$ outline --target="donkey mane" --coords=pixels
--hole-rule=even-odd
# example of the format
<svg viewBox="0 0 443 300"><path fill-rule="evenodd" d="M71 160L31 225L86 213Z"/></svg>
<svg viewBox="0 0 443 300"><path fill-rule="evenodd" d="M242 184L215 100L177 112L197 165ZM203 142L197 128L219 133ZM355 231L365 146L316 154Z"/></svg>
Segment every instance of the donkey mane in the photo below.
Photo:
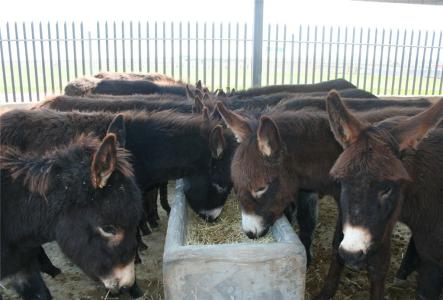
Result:
<svg viewBox="0 0 443 300"><path fill-rule="evenodd" d="M86 135L82 134L76 138L68 145L54 148L42 155L38 155L32 152L23 152L14 147L1 145L0 150L0 169L9 172L12 179L15 180L22 178L24 186L32 192L45 196L52 187L53 181L56 176L55 172L58 165L65 164L68 162L81 162L83 157L88 154L91 160L92 156L97 150L100 145L100 141L92 135ZM131 156L129 152L122 148L117 148L117 158L116 169L125 177L133 177L133 169L130 162ZM81 166L88 170L90 166Z"/></svg>

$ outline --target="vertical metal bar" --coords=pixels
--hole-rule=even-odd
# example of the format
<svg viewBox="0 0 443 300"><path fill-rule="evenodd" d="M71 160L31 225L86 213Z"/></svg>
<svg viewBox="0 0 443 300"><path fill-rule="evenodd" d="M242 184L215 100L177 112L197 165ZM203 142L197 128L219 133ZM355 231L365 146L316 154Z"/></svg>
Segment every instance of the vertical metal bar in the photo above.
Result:
<svg viewBox="0 0 443 300"><path fill-rule="evenodd" d="M400 69L399 83L398 88L398 94L401 95L402 77L403 73L403 69L404 61L405 51L407 35L407 31L405 28L404 32L404 36L402 49L402 53Z"/></svg>
<svg viewBox="0 0 443 300"><path fill-rule="evenodd" d="M435 95L436 91L436 86L438 67L439 60L440 56L440 52L442 44L442 41L443 31L440 31L439 41L437 51L435 66L434 73L433 90L432 94ZM440 80L443 81L443 78Z"/></svg>
<svg viewBox="0 0 443 300"><path fill-rule="evenodd" d="M24 22L22 23L23 29L23 37L24 43L25 59L27 75L27 84L29 99L29 101L32 101L32 91L30 75L30 71L29 60L27 42L28 42L26 32L26 27Z"/></svg>
<svg viewBox="0 0 443 300"><path fill-rule="evenodd" d="M46 73L45 57L44 50L44 46L43 29L42 24L43 23L39 22L40 41L41 52L42 68L43 87L45 96L47 94L47 90Z"/></svg>
<svg viewBox="0 0 443 300"><path fill-rule="evenodd" d="M318 29L317 25L315 25L314 30L314 40L313 44L314 48L313 55L312 72L312 83L316 82L315 81L316 66L316 62L317 48Z"/></svg>
<svg viewBox="0 0 443 300"><path fill-rule="evenodd" d="M1 61L2 75L4 88L5 100L7 104L9 102L8 89L6 77L5 62L3 48L3 43L2 32L0 28L0 57ZM35 60L35 56L34 54L34 58ZM37 60L33 61L36 62L36 61ZM37 70L36 67L35 70Z"/></svg>
<svg viewBox="0 0 443 300"><path fill-rule="evenodd" d="M92 46L92 36L90 31L88 31L88 38L89 54L89 62L90 74L92 77L93 73L93 60L92 55L93 57Z"/></svg>
<svg viewBox="0 0 443 300"><path fill-rule="evenodd" d="M270 51L271 33L271 26L272 25L268 24L268 33L267 50L267 71L266 84L269 85L270 67Z"/></svg>
<svg viewBox="0 0 443 300"><path fill-rule="evenodd" d="M363 39L363 29L361 26L360 30L359 47L358 61L357 80L357 87L359 87L360 80L361 58L362 51Z"/></svg>
<svg viewBox="0 0 443 300"><path fill-rule="evenodd" d="M244 56L243 61L243 89L247 88L246 87L246 70L247 52L247 23L245 23L244 26L244 47L243 52ZM261 76L260 78L260 85L261 83ZM260 74L261 72L261 66L260 68ZM262 61L262 59L259 60Z"/></svg>
<svg viewBox="0 0 443 300"><path fill-rule="evenodd" d="M263 35L263 12L264 0L255 0L254 8L253 39L253 62L252 71L253 75L252 84L255 87L261 85L262 75L262 57Z"/></svg>
<svg viewBox="0 0 443 300"><path fill-rule="evenodd" d="M31 22L31 33L32 45L33 55L34 75L34 79L35 83L37 100L39 101L40 99L40 91L38 74L37 55L36 50L35 37L34 22ZM3 64L3 50L0 51L2 51L1 56L2 54L2 66ZM1 35L0 37L0 42L1 40ZM6 85L5 87L5 92L6 90ZM4 70L3 73L4 75Z"/></svg>
<svg viewBox="0 0 443 300"><path fill-rule="evenodd" d="M371 31L369 27L368 30L367 37L365 61L364 78L363 89L366 89L367 77L368 60L369 58L369 49L370 41Z"/></svg>
<svg viewBox="0 0 443 300"><path fill-rule="evenodd" d="M310 36L310 27L308 24L307 28L306 41L306 52L305 69L305 78L304 83L307 84L308 73L309 61L309 54Z"/></svg>
<svg viewBox="0 0 443 300"><path fill-rule="evenodd" d="M16 102L17 99L16 98L15 81L14 70L12 54L11 40L10 33L9 22L7 22L6 25L7 36L8 46L9 61L11 78L11 84L13 96L13 102Z"/></svg>
<svg viewBox="0 0 443 300"><path fill-rule="evenodd" d="M147 53L146 51L147 59L147 72L150 72L150 31L149 22L146 22L146 48ZM180 74L180 81L181 79L181 73ZM179 71L181 72L181 70Z"/></svg>
<svg viewBox="0 0 443 300"><path fill-rule="evenodd" d="M235 89L238 89L238 64L239 46L239 24L237 21L236 26L236 45L235 58L236 56L235 65Z"/></svg>
<svg viewBox="0 0 443 300"><path fill-rule="evenodd" d="M68 23L64 22L64 32L65 44L65 48L66 72L66 79L68 83L70 80L70 76L69 59L69 50L68 37L67 28L67 24Z"/></svg>
<svg viewBox="0 0 443 300"><path fill-rule="evenodd" d="M214 91L215 78L214 80L215 74L215 53L215 23L212 23L212 45L211 49L212 53L211 62L211 86Z"/></svg>
<svg viewBox="0 0 443 300"><path fill-rule="evenodd" d="M415 61L414 72L412 88L412 95L416 94L415 93L416 77L418 64L419 58L420 47L421 35L421 29L419 32L417 44L416 57ZM427 35L426 38L427 40Z"/></svg>
<svg viewBox="0 0 443 300"><path fill-rule="evenodd" d="M223 68L222 70L223 62L223 23L220 23L220 49L219 47L220 53L219 70L220 75L219 76L219 80L220 80L219 84L219 88L223 88L223 82L222 84L223 74Z"/></svg>
<svg viewBox="0 0 443 300"><path fill-rule="evenodd" d="M376 54L377 44L378 32L378 28L375 29L374 45L373 58L372 65L371 76L371 80L370 91L373 92L374 74L375 70Z"/></svg>
<svg viewBox="0 0 443 300"><path fill-rule="evenodd" d="M182 22L180 22L179 25L179 77L181 81L182 79L182 46Z"/></svg>
<svg viewBox="0 0 443 300"><path fill-rule="evenodd" d="M350 72L350 82L352 82L353 72L354 53L355 41L355 27L353 27L352 30L352 38L351 51Z"/></svg>
<svg viewBox="0 0 443 300"><path fill-rule="evenodd" d="M118 70L118 60L117 43L117 37L116 22L113 22L113 30L114 48L114 71L117 72ZM82 39L82 44L83 42L83 37Z"/></svg>
<svg viewBox="0 0 443 300"><path fill-rule="evenodd" d="M196 46L195 53L195 69L196 74L195 76L197 82L200 78L199 77L199 68L198 51L198 45L199 41L198 30L198 22L196 22L196 27L195 44L195 48Z"/></svg>
<svg viewBox="0 0 443 300"><path fill-rule="evenodd" d="M426 31L424 45L423 50L423 54L421 67L421 71L419 85L419 90L418 94L421 94L422 89L423 77L425 65L425 60L427 47L428 41L428 31Z"/></svg>
<svg viewBox="0 0 443 300"><path fill-rule="evenodd" d="M382 39L380 53L380 58L378 80L377 94L380 94L381 81L383 62L383 58L385 39L385 30L383 27L382 35ZM385 81L387 81L387 78L385 78ZM389 60L388 61L389 63Z"/></svg>
<svg viewBox="0 0 443 300"><path fill-rule="evenodd" d="M298 48L298 58L297 75L297 84L301 83L300 82L301 72L301 53L302 35L302 25L299 26L299 31Z"/></svg>
<svg viewBox="0 0 443 300"><path fill-rule="evenodd" d="M294 76L294 54L295 38L294 34L292 34L291 41L291 50L290 67L290 83L293 84Z"/></svg>
<svg viewBox="0 0 443 300"><path fill-rule="evenodd" d="M49 21L48 24L48 34L49 52L49 62L51 79L51 83L52 93L55 93L55 85L54 74L53 65L52 50L52 46L51 29Z"/></svg>
<svg viewBox="0 0 443 300"><path fill-rule="evenodd" d="M283 40L283 45L282 62L282 79L281 83L284 84L285 80L285 70L286 52L286 43L287 43L286 39L287 29L286 24L284 25Z"/></svg>
<svg viewBox="0 0 443 300"><path fill-rule="evenodd" d="M227 72L227 87L230 88L230 70L231 50L231 24L229 21L228 26L228 50L227 61L228 65ZM226 91L229 92L229 90Z"/></svg>
<svg viewBox="0 0 443 300"><path fill-rule="evenodd" d="M435 31L433 31L431 45L429 59L428 71L427 75L426 86L426 90L425 94L429 95L429 85L430 77L432 62L434 46L435 38Z"/></svg>
<svg viewBox="0 0 443 300"><path fill-rule="evenodd" d="M100 23L101 22L97 21L97 27L96 25L97 35L97 46L98 62L99 72L102 71L101 56L101 46L100 29Z"/></svg>
<svg viewBox="0 0 443 300"><path fill-rule="evenodd" d="M335 74L335 78L338 78L338 71L339 59L340 41L340 29L341 29L338 25L337 30L337 38L336 53L336 57Z"/></svg>
<svg viewBox="0 0 443 300"><path fill-rule="evenodd" d="M85 57L84 40L84 31L83 22L81 22L80 25L81 43L82 62L82 74L84 75L86 74L85 61ZM51 60L51 64L52 66L52 62ZM115 31L115 26L114 29ZM51 71L52 73L52 68Z"/></svg>
<svg viewBox="0 0 443 300"><path fill-rule="evenodd" d="M394 94L394 90L395 84L396 74L397 58L399 42L400 35L400 31L401 30L397 29L396 41L395 48L394 59L394 63L392 77L391 94L392 95Z"/></svg>
<svg viewBox="0 0 443 300"><path fill-rule="evenodd" d="M106 58L106 70L109 71L110 71L110 66L109 49L109 28L107 20L105 23L105 40Z"/></svg>
<svg viewBox="0 0 443 300"><path fill-rule="evenodd" d="M320 81L324 80L323 79L323 71L324 53L325 35L325 27L323 24L322 29L322 33L321 50L321 54L320 71Z"/></svg>
<svg viewBox="0 0 443 300"><path fill-rule="evenodd" d="M24 102L24 96L23 85L21 65L20 47L19 42L18 29L17 22L14 23L15 33L16 46L17 58L17 62L19 79L19 83L21 99L21 102Z"/></svg>
<svg viewBox="0 0 443 300"><path fill-rule="evenodd" d="M56 41L57 57L57 61L59 85L59 90L61 93L62 89L62 78L61 61L60 42L59 28L59 24L60 23L56 22Z"/></svg>
<svg viewBox="0 0 443 300"><path fill-rule="evenodd" d="M346 25L345 29L344 44L343 65L342 72L342 78L346 78L346 67L347 51L348 43L347 45L348 39L348 28Z"/></svg>
<svg viewBox="0 0 443 300"><path fill-rule="evenodd" d="M387 55L386 68L385 77L384 94L387 95L388 93L387 87L388 85L388 79L390 63L391 60L390 59L391 50L392 34L392 29L390 29L389 32L388 53Z"/></svg>
<svg viewBox="0 0 443 300"><path fill-rule="evenodd" d="M162 27L163 31L163 50L162 48L163 56L163 74L166 74L166 23L163 21Z"/></svg>
<svg viewBox="0 0 443 300"><path fill-rule="evenodd" d="M174 40L174 24L175 23L171 22L171 57L171 74L173 78L175 75L175 64L174 59L175 55L174 46L175 41Z"/></svg>
<svg viewBox="0 0 443 300"><path fill-rule="evenodd" d="M203 81L205 84L206 86L207 78L206 80L207 70L206 71L207 63L207 24L208 23L204 22L203 43L203 58L204 56L203 63Z"/></svg>
<svg viewBox="0 0 443 300"><path fill-rule="evenodd" d="M134 70L134 64L133 41L133 23L131 20L129 24L130 28L130 69L132 73Z"/></svg>
<svg viewBox="0 0 443 300"><path fill-rule="evenodd" d="M191 78L190 77L190 58L191 60L190 43L191 38L190 35L190 22L188 22L187 25L187 82L190 82Z"/></svg>
<svg viewBox="0 0 443 300"><path fill-rule="evenodd" d="M331 25L330 30L329 42L328 61L328 67L327 76L327 80L330 80L331 63L332 49L332 44L333 32L333 28Z"/></svg>
<svg viewBox="0 0 443 300"><path fill-rule="evenodd" d="M123 72L126 72L126 54L125 43L125 24L123 20L121 24L121 29L122 49L122 58Z"/></svg>
<svg viewBox="0 0 443 300"><path fill-rule="evenodd" d="M412 46L414 38L414 30L412 30L412 32L409 47L409 54L407 70L406 74L406 78L405 93L408 94L409 79L411 62L412 56Z"/></svg>
<svg viewBox="0 0 443 300"><path fill-rule="evenodd" d="M141 32L141 23L139 20L137 25L138 37L138 55L139 53L138 60L138 72L142 72L142 49Z"/></svg>
<svg viewBox="0 0 443 300"><path fill-rule="evenodd" d="M75 77L78 77L77 57L76 41L75 24L76 23L72 22L72 28L73 50L73 55L74 69L74 73ZM109 68L108 66L108 70L109 72Z"/></svg>
<svg viewBox="0 0 443 300"><path fill-rule="evenodd" d="M279 27L277 23L276 26L275 43L275 50L274 67L274 84L278 83L277 82L277 75L278 57L278 45L279 31Z"/></svg>

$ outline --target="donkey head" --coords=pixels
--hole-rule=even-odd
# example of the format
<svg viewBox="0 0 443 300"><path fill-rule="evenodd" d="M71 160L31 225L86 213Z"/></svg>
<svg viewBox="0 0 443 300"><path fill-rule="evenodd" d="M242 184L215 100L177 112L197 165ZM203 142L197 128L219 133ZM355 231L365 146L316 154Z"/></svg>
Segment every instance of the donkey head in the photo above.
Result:
<svg viewBox="0 0 443 300"><path fill-rule="evenodd" d="M204 135L207 135L208 141L208 149L210 153L206 172L200 174L196 174L184 178L184 192L188 202L193 210L197 212L201 217L209 221L214 221L220 214L228 196L232 188L232 183L230 177L230 165L235 146L235 142L230 132L225 129L211 118L206 107L202 105L203 122L202 126Z"/></svg>
<svg viewBox="0 0 443 300"><path fill-rule="evenodd" d="M231 166L231 176L236 193L240 201L242 210L242 227L249 238L256 238L265 235L270 227L278 218L282 216L287 205L291 200L295 191L289 183L289 177L284 167L285 151L285 144L281 138L278 126L270 117L262 116L257 125L250 122L245 118L227 109L222 103L217 103L217 109L228 126L233 132L237 140L240 144L234 154Z"/></svg>
<svg viewBox="0 0 443 300"><path fill-rule="evenodd" d="M134 264L137 243L136 238L136 231L141 210L142 212L140 193L136 185L128 158L129 154L117 145L117 136L113 133L108 133L98 147L88 150L79 163L84 166L89 164L89 168L82 167L69 174L62 174L60 185L70 192L67 197L74 199L65 208L56 226L56 239L64 253L87 274L94 278L100 279L108 289L115 290L133 285L135 279ZM65 178L69 178L68 183L63 182ZM119 127L110 126L110 130ZM120 143L124 143L120 136Z"/></svg>
<svg viewBox="0 0 443 300"><path fill-rule="evenodd" d="M409 119L399 119L399 123L387 120L378 124L370 125L360 120L348 111L337 92L331 90L327 99L327 110L332 131L336 139L344 149L330 172L331 176L341 183L341 190L340 205L344 238L341 242L339 252L346 263L356 266L361 265L371 253L377 250L383 240L389 239L394 225L400 212L403 199L403 190L406 182L411 181L411 177L402 159L403 152L417 147L426 136L429 130L435 127L442 115L443 107L443 100L427 110Z"/></svg>

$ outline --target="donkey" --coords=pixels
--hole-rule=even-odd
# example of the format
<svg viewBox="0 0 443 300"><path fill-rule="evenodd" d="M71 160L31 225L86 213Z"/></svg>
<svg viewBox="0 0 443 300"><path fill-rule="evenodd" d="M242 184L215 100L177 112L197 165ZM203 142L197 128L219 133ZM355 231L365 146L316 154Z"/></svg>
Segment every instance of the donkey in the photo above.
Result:
<svg viewBox="0 0 443 300"><path fill-rule="evenodd" d="M134 260L137 242L135 234L140 217L141 205L140 192L135 182L128 152L118 146L116 134L108 133L101 141L89 135L83 135L64 146L53 149L44 154L24 153L14 147L1 145L0 152L1 192L1 240L2 278L15 275L13 285L23 299L51 299L51 295L39 272L38 256L42 244L51 241L56 241L65 255L89 276L102 281L106 288L113 290L133 286L135 281Z"/></svg>
<svg viewBox="0 0 443 300"><path fill-rule="evenodd" d="M363 266L367 268L371 285L371 299L384 299L384 283L390 260L390 239L393 227L399 219L411 229L419 258L417 299L438 299L443 287L443 204L441 195L443 191L443 176L435 176L443 169L443 125L434 130L443 116L443 98L430 108L410 118L396 118L371 125L348 110L336 92L331 92L327 100L327 108L331 129L336 140L344 149L332 167L330 175L341 184L340 209L340 218L334 239L334 257L323 289L319 299L329 299L334 295L343 265Z"/></svg>
<svg viewBox="0 0 443 300"><path fill-rule="evenodd" d="M342 150L330 132L327 115L325 111L309 108L296 111L272 112L268 115L250 119L229 110L220 101L217 105L217 110L228 126L233 132L240 144L235 151L231 166L231 177L242 208L242 227L249 238L256 238L265 234L276 219L282 216L285 210L296 199L299 190L315 191L325 194L331 194L338 199L339 193L337 185L329 177L328 172ZM422 109L413 109L387 108L379 111L360 113L370 122L378 121L397 114L413 115ZM306 249L309 258L313 227L309 223L304 229L300 223L300 238Z"/></svg>
<svg viewBox="0 0 443 300"><path fill-rule="evenodd" d="M186 96L186 87L181 85L159 85L153 82L145 80L108 80L104 79L97 83L97 84L91 91L91 93L96 94L126 95L137 94L152 94L156 93L161 94L174 94L179 95Z"/></svg>
<svg viewBox="0 0 443 300"><path fill-rule="evenodd" d="M271 94L281 92L303 93L310 92L316 92L323 91L327 92L332 89L336 89L338 90L356 88L356 86L349 82L344 79L334 79L336 80L331 80L313 84L284 85L274 85L263 87L255 88L251 88L247 90L243 91L236 91L235 95L242 98L254 96L261 95Z"/></svg>

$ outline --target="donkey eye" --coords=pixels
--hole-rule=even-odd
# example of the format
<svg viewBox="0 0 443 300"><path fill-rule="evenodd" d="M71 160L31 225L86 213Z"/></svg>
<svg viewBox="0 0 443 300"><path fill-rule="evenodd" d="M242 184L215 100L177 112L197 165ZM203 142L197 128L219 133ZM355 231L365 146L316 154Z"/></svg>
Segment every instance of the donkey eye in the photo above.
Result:
<svg viewBox="0 0 443 300"><path fill-rule="evenodd" d="M112 237L116 235L117 233L117 228L115 226L111 225L105 225L101 227L97 227L100 234L105 237Z"/></svg>
<svg viewBox="0 0 443 300"><path fill-rule="evenodd" d="M269 185L265 185L267 186L261 187L251 192L252 196L257 199L258 198L260 198L265 193L268 189Z"/></svg>
<svg viewBox="0 0 443 300"><path fill-rule="evenodd" d="M389 197L392 191L392 187L388 186L384 187L379 193L380 200L381 199L385 199Z"/></svg>

